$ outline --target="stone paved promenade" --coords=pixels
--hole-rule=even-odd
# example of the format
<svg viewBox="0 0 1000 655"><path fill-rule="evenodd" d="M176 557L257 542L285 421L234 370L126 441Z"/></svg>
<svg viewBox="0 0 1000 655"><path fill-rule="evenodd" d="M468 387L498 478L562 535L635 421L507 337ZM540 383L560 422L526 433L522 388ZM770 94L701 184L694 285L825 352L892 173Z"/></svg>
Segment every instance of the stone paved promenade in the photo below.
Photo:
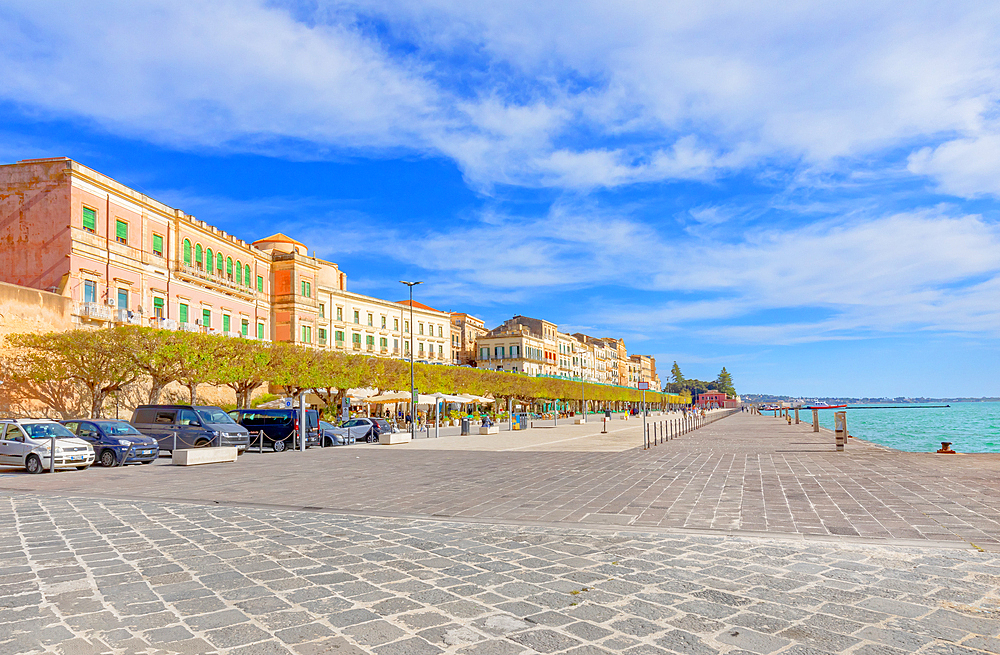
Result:
<svg viewBox="0 0 1000 655"><path fill-rule="evenodd" d="M852 440L846 453L835 453L831 436L770 418L739 414L647 451L623 446L642 444L637 421L608 426L620 440L616 453L593 426L570 426L489 437L448 437L400 447L358 446L300 453L248 454L232 465L185 469L168 466L169 459L151 466L31 476L12 471L0 476L0 653L181 653L570 654L753 653L891 655L906 653L967 655L1000 652L1000 556L998 547L998 457L896 453Z"/></svg>

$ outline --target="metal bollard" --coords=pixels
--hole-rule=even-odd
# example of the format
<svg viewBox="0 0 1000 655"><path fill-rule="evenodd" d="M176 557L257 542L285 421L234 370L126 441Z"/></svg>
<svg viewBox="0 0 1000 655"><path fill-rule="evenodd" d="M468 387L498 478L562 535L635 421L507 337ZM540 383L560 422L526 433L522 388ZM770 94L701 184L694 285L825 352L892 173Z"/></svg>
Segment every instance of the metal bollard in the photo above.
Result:
<svg viewBox="0 0 1000 655"><path fill-rule="evenodd" d="M49 472L54 474L55 468L56 442L56 437L50 437L50 461Z"/></svg>
<svg viewBox="0 0 1000 655"><path fill-rule="evenodd" d="M172 457L173 457L173 453L177 450L177 435L176 430L173 434L173 446L171 452Z"/></svg>

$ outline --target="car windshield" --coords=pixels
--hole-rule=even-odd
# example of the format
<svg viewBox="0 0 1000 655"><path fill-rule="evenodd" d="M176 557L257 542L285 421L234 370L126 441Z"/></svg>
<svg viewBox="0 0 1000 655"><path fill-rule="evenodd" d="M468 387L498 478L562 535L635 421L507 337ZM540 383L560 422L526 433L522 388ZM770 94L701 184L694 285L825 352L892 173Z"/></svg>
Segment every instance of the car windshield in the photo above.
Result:
<svg viewBox="0 0 1000 655"><path fill-rule="evenodd" d="M108 435L114 436L125 435L142 436L142 434L131 425L124 421L96 421L95 423Z"/></svg>
<svg viewBox="0 0 1000 655"><path fill-rule="evenodd" d="M319 424L323 429L333 429L334 427L332 424L326 421L320 421Z"/></svg>
<svg viewBox="0 0 1000 655"><path fill-rule="evenodd" d="M202 422L210 424L235 424L235 422L226 412L219 408L200 408L196 410Z"/></svg>
<svg viewBox="0 0 1000 655"><path fill-rule="evenodd" d="M76 436L64 426L57 423L30 423L21 425L22 430L30 437L37 439L41 439L54 437L59 438L73 438Z"/></svg>

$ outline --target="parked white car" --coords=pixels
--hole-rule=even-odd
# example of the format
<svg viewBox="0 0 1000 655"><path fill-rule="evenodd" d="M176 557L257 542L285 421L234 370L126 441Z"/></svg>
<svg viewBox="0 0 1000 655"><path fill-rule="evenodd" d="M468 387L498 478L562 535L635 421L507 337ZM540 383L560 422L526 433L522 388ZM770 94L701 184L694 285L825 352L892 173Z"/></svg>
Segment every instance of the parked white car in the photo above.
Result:
<svg viewBox="0 0 1000 655"><path fill-rule="evenodd" d="M54 421L46 419L0 419L0 466L15 467L23 467L30 473L41 473L50 469L50 463L52 438L55 437L55 469L75 468L83 471L94 463L95 455L93 447L87 442L77 437L64 426Z"/></svg>

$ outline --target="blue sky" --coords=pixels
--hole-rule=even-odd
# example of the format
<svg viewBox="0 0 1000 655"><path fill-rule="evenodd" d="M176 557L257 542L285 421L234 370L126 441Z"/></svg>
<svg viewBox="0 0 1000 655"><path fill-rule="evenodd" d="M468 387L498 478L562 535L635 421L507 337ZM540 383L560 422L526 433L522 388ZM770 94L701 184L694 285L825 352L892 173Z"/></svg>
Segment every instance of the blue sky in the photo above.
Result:
<svg viewBox="0 0 1000 655"><path fill-rule="evenodd" d="M805 395L1000 395L998 332L1000 324L1000 5L994 2L795 2L460 2L456 0L338 2L171 1L62 3L0 0L0 161L67 155L248 240L283 230L348 272L350 289L392 299L405 297L399 279L422 279L416 298L441 309L472 312L493 326L515 313L547 318L569 331L624 337L630 350L656 356L662 376L676 359L688 376L712 379L725 364L740 391Z"/></svg>

